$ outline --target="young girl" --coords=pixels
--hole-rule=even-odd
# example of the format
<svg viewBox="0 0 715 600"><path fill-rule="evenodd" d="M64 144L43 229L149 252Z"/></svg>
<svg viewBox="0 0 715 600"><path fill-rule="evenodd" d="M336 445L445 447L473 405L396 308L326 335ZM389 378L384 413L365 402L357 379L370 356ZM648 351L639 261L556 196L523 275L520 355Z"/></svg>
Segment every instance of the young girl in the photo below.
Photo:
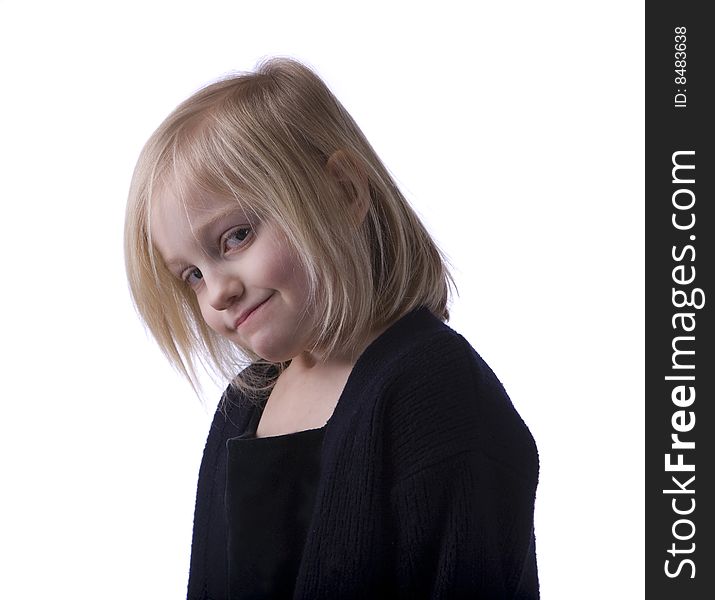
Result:
<svg viewBox="0 0 715 600"><path fill-rule="evenodd" d="M533 522L538 460L534 441L495 375L463 337L446 325L449 275L443 256L350 115L312 70L293 60L275 57L260 64L255 73L239 74L206 86L176 108L149 139L139 158L129 193L125 231L127 273L136 309L171 362L196 386L198 365L210 366L229 381L210 430L199 475L188 590L189 599L260 598L538 598Z"/></svg>

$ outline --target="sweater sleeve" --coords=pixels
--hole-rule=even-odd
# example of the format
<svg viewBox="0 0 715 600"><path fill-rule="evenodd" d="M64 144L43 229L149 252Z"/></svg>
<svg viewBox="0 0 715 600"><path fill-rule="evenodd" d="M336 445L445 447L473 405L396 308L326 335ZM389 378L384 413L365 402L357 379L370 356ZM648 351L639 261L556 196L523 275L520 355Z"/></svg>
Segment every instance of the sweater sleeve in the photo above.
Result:
<svg viewBox="0 0 715 600"><path fill-rule="evenodd" d="M390 505L394 528L393 548L399 595L405 598L430 598L531 599L539 597L534 543L533 516L538 460L533 439L492 371L461 336L452 334L437 341L412 362L406 358L404 370L395 382L389 407Z"/></svg>

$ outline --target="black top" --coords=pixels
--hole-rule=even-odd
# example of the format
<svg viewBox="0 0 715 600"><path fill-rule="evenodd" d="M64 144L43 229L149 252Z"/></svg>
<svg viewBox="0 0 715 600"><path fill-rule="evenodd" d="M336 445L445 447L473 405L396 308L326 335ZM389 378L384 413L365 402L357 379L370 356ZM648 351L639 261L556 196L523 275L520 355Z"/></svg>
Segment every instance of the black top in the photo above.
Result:
<svg viewBox="0 0 715 600"><path fill-rule="evenodd" d="M467 341L424 307L404 315L377 338L358 359L322 435L318 479L294 585L293 598L303 600L376 598L405 599L451 599L466 598L531 600L539 596L533 517L539 465L535 441L493 372ZM229 597L229 575L236 561L229 558L226 495L228 453L227 441L251 430L261 409L230 389L224 397L225 406L216 413L205 448L198 483L188 596L192 600L223 600ZM243 444L274 444L276 440L231 441L229 448ZM250 554L252 547L232 544L231 549ZM274 491L249 504L256 506L269 500ZM232 541L239 533L230 531Z"/></svg>
<svg viewBox="0 0 715 600"><path fill-rule="evenodd" d="M255 438L255 426L245 434L228 440L226 502L228 543L229 597L236 600L292 597L303 548L310 520L320 473L320 452L325 428L315 429L271 437Z"/></svg>

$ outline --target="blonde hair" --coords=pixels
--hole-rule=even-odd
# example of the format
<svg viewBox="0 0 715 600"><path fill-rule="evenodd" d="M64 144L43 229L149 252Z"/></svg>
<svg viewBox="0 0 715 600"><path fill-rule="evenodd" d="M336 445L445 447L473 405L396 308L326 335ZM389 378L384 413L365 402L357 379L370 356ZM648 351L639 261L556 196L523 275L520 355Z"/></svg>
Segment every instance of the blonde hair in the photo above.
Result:
<svg viewBox="0 0 715 600"><path fill-rule="evenodd" d="M171 189L177 201L187 202L195 190L233 198L253 217L272 220L286 239L309 278L309 293L319 325L312 350L327 358L335 351L354 354L370 330L384 327L415 308L423 305L443 321L448 320L449 284L456 289L447 261L348 112L313 71L294 59L275 57L260 61L254 72L234 74L204 87L178 106L149 138L138 159L130 187L125 220L125 256L128 281L136 310L171 363L199 392L197 365L229 381L247 395L272 389L276 377L290 363L272 363L216 334L203 320L194 293L167 270L152 244L150 224L151 207L157 197ZM365 219L358 227L345 206L361 187L369 191ZM338 167L342 177L336 178L330 165ZM246 359L258 368L246 370ZM278 367L272 379L270 367Z"/></svg>

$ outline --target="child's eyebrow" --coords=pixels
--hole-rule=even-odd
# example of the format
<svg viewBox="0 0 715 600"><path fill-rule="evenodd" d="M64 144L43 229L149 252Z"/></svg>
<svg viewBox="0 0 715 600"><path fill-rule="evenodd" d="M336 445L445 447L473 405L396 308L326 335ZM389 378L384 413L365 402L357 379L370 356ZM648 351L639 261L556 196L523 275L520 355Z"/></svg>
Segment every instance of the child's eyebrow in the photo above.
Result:
<svg viewBox="0 0 715 600"><path fill-rule="evenodd" d="M199 238L205 231L210 229L218 222L233 214L238 213L245 217L245 213L238 204L237 205L229 206L208 218L204 220L192 224L192 229Z"/></svg>

